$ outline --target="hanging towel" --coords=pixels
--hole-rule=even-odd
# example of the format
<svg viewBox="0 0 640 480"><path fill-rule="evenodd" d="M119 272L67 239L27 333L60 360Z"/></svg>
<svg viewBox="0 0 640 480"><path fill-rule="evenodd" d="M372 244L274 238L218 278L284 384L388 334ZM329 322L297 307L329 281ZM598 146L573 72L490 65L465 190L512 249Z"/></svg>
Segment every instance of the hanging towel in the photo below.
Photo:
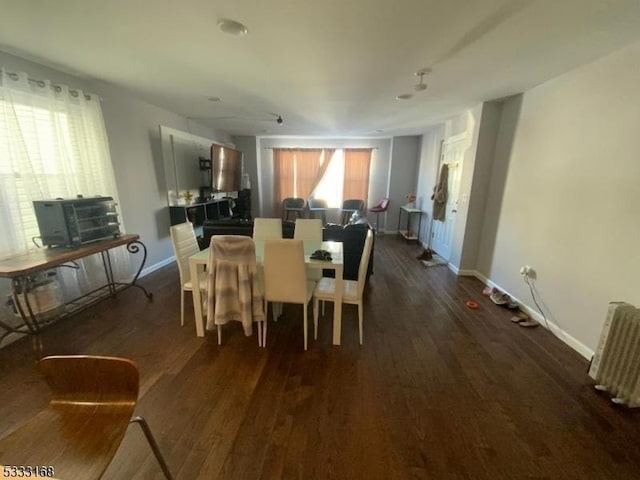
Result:
<svg viewBox="0 0 640 480"><path fill-rule="evenodd" d="M263 295L258 280L254 241L249 237L230 235L212 236L208 266L207 329L213 329L218 325L223 325L230 321L241 321L246 336L252 335L252 321L264 321Z"/></svg>
<svg viewBox="0 0 640 480"><path fill-rule="evenodd" d="M447 199L448 172L449 168L447 164L442 163L439 175L431 197L433 201L433 219L443 221L445 220L445 215Z"/></svg>

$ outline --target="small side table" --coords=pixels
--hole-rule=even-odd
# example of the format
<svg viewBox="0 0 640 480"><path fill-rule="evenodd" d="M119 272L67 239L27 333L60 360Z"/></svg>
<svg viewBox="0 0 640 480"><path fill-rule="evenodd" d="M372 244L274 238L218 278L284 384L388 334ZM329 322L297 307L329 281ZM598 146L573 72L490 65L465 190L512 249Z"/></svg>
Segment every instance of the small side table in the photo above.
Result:
<svg viewBox="0 0 640 480"><path fill-rule="evenodd" d="M419 209L414 208L410 208L406 206L401 206L399 211L398 226L398 232L407 240L414 240L419 243L419 238L418 236L420 231L423 211ZM416 232L410 231L411 225L411 219L414 214L418 214L418 228ZM406 214L406 230L404 231L400 230L401 221L403 212L407 213Z"/></svg>

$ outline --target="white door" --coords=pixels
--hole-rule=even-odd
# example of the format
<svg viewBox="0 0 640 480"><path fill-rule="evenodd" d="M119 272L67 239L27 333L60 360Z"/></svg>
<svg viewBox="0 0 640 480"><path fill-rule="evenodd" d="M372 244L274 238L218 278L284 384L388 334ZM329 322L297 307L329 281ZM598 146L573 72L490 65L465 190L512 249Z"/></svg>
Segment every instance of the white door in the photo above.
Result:
<svg viewBox="0 0 640 480"><path fill-rule="evenodd" d="M457 211L463 158L466 147L465 134L449 138L443 142L442 148L441 161L438 171L438 175L442 164L447 165L448 171L447 197L445 215L444 221L436 220L432 221L431 238L431 248L445 260L450 260L455 221Z"/></svg>

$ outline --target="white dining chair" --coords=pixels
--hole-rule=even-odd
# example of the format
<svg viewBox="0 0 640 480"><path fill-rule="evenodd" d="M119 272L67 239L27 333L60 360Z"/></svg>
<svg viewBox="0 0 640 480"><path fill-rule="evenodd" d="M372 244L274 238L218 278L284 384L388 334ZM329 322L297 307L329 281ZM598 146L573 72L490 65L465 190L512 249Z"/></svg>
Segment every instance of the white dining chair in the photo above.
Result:
<svg viewBox="0 0 640 480"><path fill-rule="evenodd" d="M305 240L310 240L318 243L318 249L323 237L322 226L322 221L319 219L297 219L295 223L294 234L294 239ZM317 282L322 278L322 270L316 268L306 267L307 275L307 279Z"/></svg>
<svg viewBox="0 0 640 480"><path fill-rule="evenodd" d="M319 219L304 219L300 218L295 221L294 239L307 240L312 240L320 242L322 241L322 221Z"/></svg>
<svg viewBox="0 0 640 480"><path fill-rule="evenodd" d="M278 218L259 218L254 218L253 235L253 239L257 241L272 239L282 239L282 219Z"/></svg>
<svg viewBox="0 0 640 480"><path fill-rule="evenodd" d="M245 335L251 336L254 322L258 324L258 345L262 347L262 326L265 320L263 292L263 288L258 275L254 240L249 237L238 235L217 235L211 237L207 270L207 308L208 314L207 329L211 330L217 327L218 339L218 344L222 344L222 326L231 321L238 321L242 324Z"/></svg>
<svg viewBox="0 0 640 480"><path fill-rule="evenodd" d="M364 247L359 266L357 281L349 280L343 280L343 292L342 303L349 304L354 304L358 306L359 329L359 343L363 344L363 299L364 287L366 282L368 265L373 243L373 234L371 229L368 229ZM314 323L314 339L317 339L318 323L318 313L319 301L335 301L335 279L324 277L317 284L314 291L314 303L313 307Z"/></svg>
<svg viewBox="0 0 640 480"><path fill-rule="evenodd" d="M267 312L268 302L274 302L300 304L303 306L303 315L304 349L307 350L308 338L308 305L313 296L315 282L307 281L304 256L303 240L289 239L280 239L278 240L266 240L264 244L264 290L265 312ZM268 321L264 322L262 346L266 346L267 327ZM272 309L275 321L275 309Z"/></svg>
<svg viewBox="0 0 640 480"><path fill-rule="evenodd" d="M181 290L181 305L180 309L181 315L181 325L184 326L184 292L193 290L189 266L189 257L199 252L200 250L195 234L192 223L188 222L175 225L170 227L170 236L179 271ZM199 279L199 283L201 294L200 302L203 303L204 296L206 291L206 274L204 271Z"/></svg>

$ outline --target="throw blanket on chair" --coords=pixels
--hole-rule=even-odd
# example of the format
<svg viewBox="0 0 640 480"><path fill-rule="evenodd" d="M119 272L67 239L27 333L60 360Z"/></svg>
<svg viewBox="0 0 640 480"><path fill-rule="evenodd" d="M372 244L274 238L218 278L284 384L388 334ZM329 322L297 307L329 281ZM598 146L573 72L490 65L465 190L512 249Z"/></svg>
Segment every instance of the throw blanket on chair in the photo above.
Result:
<svg viewBox="0 0 640 480"><path fill-rule="evenodd" d="M431 198L433 201L433 219L443 221L445 220L445 215L447 199L448 173L448 164L442 163L437 182L434 188Z"/></svg>
<svg viewBox="0 0 640 480"><path fill-rule="evenodd" d="M254 242L250 237L231 235L212 236L208 264L207 297L207 330L213 329L230 321L238 321L242 323L245 335L252 335L252 321L265 321L263 298L263 294L258 281Z"/></svg>

